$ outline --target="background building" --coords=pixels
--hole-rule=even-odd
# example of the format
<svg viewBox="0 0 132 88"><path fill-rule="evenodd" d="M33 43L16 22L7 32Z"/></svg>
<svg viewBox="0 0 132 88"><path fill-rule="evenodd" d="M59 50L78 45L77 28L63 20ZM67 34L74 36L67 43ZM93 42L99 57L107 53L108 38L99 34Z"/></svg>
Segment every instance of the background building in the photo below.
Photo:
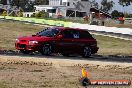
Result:
<svg viewBox="0 0 132 88"><path fill-rule="evenodd" d="M57 14L62 15L64 17L82 17L90 14L90 10L91 4L89 0L49 0L49 5L39 5L35 6L35 10L36 12L41 11L45 11L50 13ZM49 11L50 9L50 12Z"/></svg>

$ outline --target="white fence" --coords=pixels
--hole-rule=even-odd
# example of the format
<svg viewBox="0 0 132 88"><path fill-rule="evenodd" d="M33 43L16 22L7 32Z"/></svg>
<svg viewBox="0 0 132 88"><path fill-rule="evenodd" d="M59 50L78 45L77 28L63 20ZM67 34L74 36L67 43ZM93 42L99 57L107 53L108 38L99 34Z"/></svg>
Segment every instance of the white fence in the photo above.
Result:
<svg viewBox="0 0 132 88"><path fill-rule="evenodd" d="M76 23L72 23L68 26L74 28L86 29L95 31L100 32L105 32L112 33L116 33L123 34L132 35L132 29L128 28L122 28L112 27L98 26L94 25L82 24Z"/></svg>
<svg viewBox="0 0 132 88"><path fill-rule="evenodd" d="M98 26L94 25L82 24L78 23L66 22L62 21L48 20L42 19L30 18L16 17L12 17L6 16L6 18L2 16L0 16L1 19L6 19L19 21L30 22L40 24L50 25L55 26L61 26L75 28L85 29L94 31L99 32L103 32L117 34L128 35L132 35L132 29L128 28L122 28L112 27Z"/></svg>

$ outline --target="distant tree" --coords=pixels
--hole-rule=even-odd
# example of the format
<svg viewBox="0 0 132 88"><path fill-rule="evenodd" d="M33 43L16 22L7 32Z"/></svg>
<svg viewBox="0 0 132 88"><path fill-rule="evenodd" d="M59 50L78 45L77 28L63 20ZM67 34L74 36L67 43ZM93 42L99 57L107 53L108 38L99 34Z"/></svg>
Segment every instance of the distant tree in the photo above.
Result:
<svg viewBox="0 0 132 88"><path fill-rule="evenodd" d="M119 17L124 17L124 13L123 12L119 12Z"/></svg>
<svg viewBox="0 0 132 88"><path fill-rule="evenodd" d="M121 15L120 14L117 10L114 10L114 12L113 10L111 14L112 18L117 18Z"/></svg>
<svg viewBox="0 0 132 88"><path fill-rule="evenodd" d="M48 13L43 11L41 11L35 14L36 19L37 18L45 18L49 17Z"/></svg>
<svg viewBox="0 0 132 88"><path fill-rule="evenodd" d="M119 16L118 21L119 19L119 24L124 24L125 19L124 18L124 13L123 12L119 12Z"/></svg>
<svg viewBox="0 0 132 88"><path fill-rule="evenodd" d="M123 6L124 8L124 6L128 6L132 4L132 0L119 0L119 4Z"/></svg>
<svg viewBox="0 0 132 88"><path fill-rule="evenodd" d="M111 0L112 1L102 0L101 2L101 6L102 5L100 9L106 12L110 11L112 9L114 2Z"/></svg>
<svg viewBox="0 0 132 88"><path fill-rule="evenodd" d="M10 0L10 4L13 6L21 7L24 11L28 12L33 11L34 7L34 2L30 0Z"/></svg>
<svg viewBox="0 0 132 88"><path fill-rule="evenodd" d="M10 4L13 6L22 7L20 6L24 7L25 5L28 1L29 0L10 0Z"/></svg>
<svg viewBox="0 0 132 88"><path fill-rule="evenodd" d="M23 17L23 11L19 11L17 16L19 17Z"/></svg>
<svg viewBox="0 0 132 88"><path fill-rule="evenodd" d="M94 0L92 0L91 3L93 7L98 8L99 6L98 2L97 2Z"/></svg>
<svg viewBox="0 0 132 88"><path fill-rule="evenodd" d="M31 17L35 17L36 15L34 12L31 16Z"/></svg>
<svg viewBox="0 0 132 88"><path fill-rule="evenodd" d="M124 17L127 18L132 18L132 14L124 13Z"/></svg>
<svg viewBox="0 0 132 88"><path fill-rule="evenodd" d="M34 11L34 8L35 2L31 1L29 1L25 6L24 10L28 12L30 12Z"/></svg>
<svg viewBox="0 0 132 88"><path fill-rule="evenodd" d="M0 4L2 4L7 5L7 0L0 0Z"/></svg>
<svg viewBox="0 0 132 88"><path fill-rule="evenodd" d="M35 5L48 5L49 4L49 0L35 0Z"/></svg>
<svg viewBox="0 0 132 88"><path fill-rule="evenodd" d="M18 16L16 15L15 12L13 12L9 15L14 17Z"/></svg>
<svg viewBox="0 0 132 88"><path fill-rule="evenodd" d="M35 1L31 0L10 0L10 4L13 6L21 7L24 11L29 12L35 11L34 10L34 5L46 5L50 2L47 2L50 0L33 0Z"/></svg>
<svg viewBox="0 0 132 88"><path fill-rule="evenodd" d="M3 11L2 16L7 16L7 11Z"/></svg>

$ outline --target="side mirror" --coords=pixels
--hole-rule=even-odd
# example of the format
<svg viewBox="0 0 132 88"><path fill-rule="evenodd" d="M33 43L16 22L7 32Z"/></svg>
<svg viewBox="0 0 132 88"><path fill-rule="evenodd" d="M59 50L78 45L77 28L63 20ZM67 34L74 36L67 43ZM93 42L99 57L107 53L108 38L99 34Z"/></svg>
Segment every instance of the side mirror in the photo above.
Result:
<svg viewBox="0 0 132 88"><path fill-rule="evenodd" d="M36 34L32 35L33 37L37 35L34 35Z"/></svg>
<svg viewBox="0 0 132 88"><path fill-rule="evenodd" d="M57 38L61 39L62 37L63 39L63 35L58 35Z"/></svg>

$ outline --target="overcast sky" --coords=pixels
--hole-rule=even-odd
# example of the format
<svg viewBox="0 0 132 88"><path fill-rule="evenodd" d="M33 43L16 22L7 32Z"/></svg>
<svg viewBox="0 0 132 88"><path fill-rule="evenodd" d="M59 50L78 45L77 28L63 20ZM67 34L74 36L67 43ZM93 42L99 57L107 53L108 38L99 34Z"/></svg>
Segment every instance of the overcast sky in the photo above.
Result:
<svg viewBox="0 0 132 88"><path fill-rule="evenodd" d="M113 10L117 10L123 12L131 13L132 15L132 4L129 6L124 7L120 5L119 5L118 1L120 0L112 0L113 1L115 2L113 9ZM103 0L95 0L99 3ZM110 0L110 1L111 1L111 0Z"/></svg>

